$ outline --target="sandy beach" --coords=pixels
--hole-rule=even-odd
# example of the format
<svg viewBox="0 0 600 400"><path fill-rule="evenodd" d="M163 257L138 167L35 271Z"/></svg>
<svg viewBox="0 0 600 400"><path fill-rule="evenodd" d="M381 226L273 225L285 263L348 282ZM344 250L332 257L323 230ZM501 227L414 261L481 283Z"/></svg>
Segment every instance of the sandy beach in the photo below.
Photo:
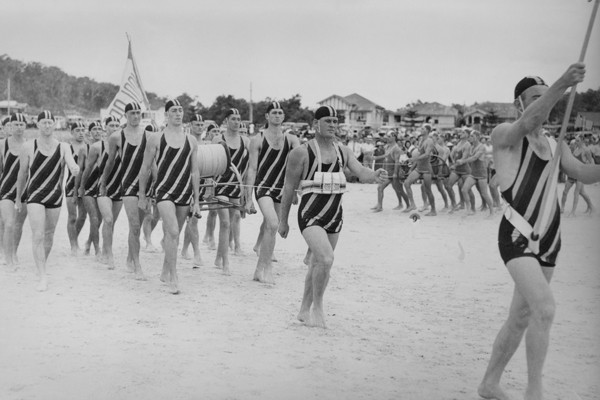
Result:
<svg viewBox="0 0 600 400"><path fill-rule="evenodd" d="M123 267L127 251L127 221L123 211L117 221L114 250L118 266L113 272L90 257L70 258L64 202L49 263L49 291L37 293L28 220L19 249L20 267L15 273L0 265L0 399L404 399L478 399L476 389L486 367L495 336L506 316L514 285L499 256L496 243L499 215L489 219L483 212L471 217L443 213L414 222L403 212L391 210L397 204L391 188L386 189L383 213L372 213L369 209L376 203L376 185L351 184L344 198L345 219L325 300L328 329L307 328L297 320L306 269L302 262L306 247L297 227L295 207L290 218L291 231L287 240L277 239L276 285L268 286L251 281L257 258L252 250L261 220L257 214L242 221L242 243L246 256L231 256L232 276L225 276L213 266L215 251L202 246L204 266L193 270L191 260L178 260L182 293L173 297L159 280L163 254L142 252L141 259L148 281L136 281ZM579 216L562 219L563 248L552 283L558 307L545 368L545 384L547 399L600 399L600 269L600 215L584 216L585 201L580 200ZM525 349L522 344L502 379L507 390L521 398L526 384ZM600 184L585 187L596 206L600 208ZM162 233L160 224L154 232L153 241L159 243ZM206 219L202 219L199 225L203 236ZM87 222L79 241L87 237Z"/></svg>

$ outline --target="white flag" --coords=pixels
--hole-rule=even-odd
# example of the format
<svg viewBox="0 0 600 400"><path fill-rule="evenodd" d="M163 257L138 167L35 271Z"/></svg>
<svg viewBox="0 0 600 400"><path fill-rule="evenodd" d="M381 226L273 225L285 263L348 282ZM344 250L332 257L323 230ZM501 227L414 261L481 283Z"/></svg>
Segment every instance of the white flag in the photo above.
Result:
<svg viewBox="0 0 600 400"><path fill-rule="evenodd" d="M122 78L121 85L119 91L108 107L107 114L121 119L124 115L124 111L126 104L134 101L140 104L142 110L149 109L150 107L149 102L145 93L136 64L133 57L131 46L131 41L129 41L128 52L128 56Z"/></svg>

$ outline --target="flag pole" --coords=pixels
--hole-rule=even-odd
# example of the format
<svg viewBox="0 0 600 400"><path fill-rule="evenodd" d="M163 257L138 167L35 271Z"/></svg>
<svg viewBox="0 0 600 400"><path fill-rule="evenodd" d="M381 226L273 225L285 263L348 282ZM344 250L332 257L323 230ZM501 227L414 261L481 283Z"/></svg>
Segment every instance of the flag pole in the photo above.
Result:
<svg viewBox="0 0 600 400"><path fill-rule="evenodd" d="M535 241L539 240L539 235L542 229L547 223L548 216L553 205L549 204L554 198L550 192L551 188L556 189L556 182L555 182L562 151L562 143L565 137L576 94L577 84L574 84L571 88L569 97L562 124L561 129L557 142L557 148L551 160L548 179L544 188L544 195L542 201L540 212L540 216L537 220L533 230L531 239ZM580 54L578 62L581 63L584 61L592 30L600 2L600 0L595 0Z"/></svg>

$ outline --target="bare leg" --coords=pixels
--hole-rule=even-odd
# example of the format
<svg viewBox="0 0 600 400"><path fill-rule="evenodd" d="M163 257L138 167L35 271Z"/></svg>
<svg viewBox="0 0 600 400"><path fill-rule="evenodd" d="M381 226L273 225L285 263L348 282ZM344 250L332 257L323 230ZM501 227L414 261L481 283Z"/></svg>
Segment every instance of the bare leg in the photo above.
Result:
<svg viewBox="0 0 600 400"><path fill-rule="evenodd" d="M144 280L146 279L143 273L139 258L140 248L140 240L141 220L142 222L146 213L138 207L138 196L128 196L123 198L123 203L128 220L129 225L128 246L134 274L135 274L135 279L140 280Z"/></svg>
<svg viewBox="0 0 600 400"><path fill-rule="evenodd" d="M78 237L79 231L77 230L78 220L78 216L77 197L73 196L74 197L65 197L68 215L67 226L67 231L71 247L71 256L77 256L80 250L78 242Z"/></svg>
<svg viewBox="0 0 600 400"><path fill-rule="evenodd" d="M431 186L432 186L432 175L429 173L423 173L423 181L422 186L427 199L431 209L432 210L428 213L424 215L428 216L436 216L435 198L434 198Z"/></svg>
<svg viewBox="0 0 600 400"><path fill-rule="evenodd" d="M561 199L561 212L564 212L566 204L568 193L573 185L574 182L570 180L569 181L568 177L564 187Z"/></svg>
<svg viewBox="0 0 600 400"><path fill-rule="evenodd" d="M230 215L230 222L231 226L230 235L230 241L233 240L234 248L234 254L243 257L244 253L241 247L240 235L241 229L241 214L239 210L232 208L229 209ZM240 204L240 199L230 199L231 202L235 204Z"/></svg>
<svg viewBox="0 0 600 400"><path fill-rule="evenodd" d="M90 239L95 249L97 259L101 253L99 245L99 230L101 221L100 214L97 202L95 197L90 196L83 196L83 202L88 215L89 215L90 225Z"/></svg>
<svg viewBox="0 0 600 400"><path fill-rule="evenodd" d="M196 268L203 265L200 250L199 241L198 218L192 215L188 219L186 227L186 235L189 235L189 242L191 245L194 253L193 268ZM184 247L185 245L185 238L184 240ZM187 254L187 250L185 253ZM183 256L183 250L182 253Z"/></svg>
<svg viewBox="0 0 600 400"><path fill-rule="evenodd" d="M412 184L418 179L419 175L419 174L416 170L411 172L404 183L404 187L407 194L407 196L409 200L409 207L402 212L406 213L416 209L413 194L411 187Z"/></svg>
<svg viewBox="0 0 600 400"><path fill-rule="evenodd" d="M474 196L471 190L472 186L476 183L473 177L469 175L465 180L461 188L462 196L464 200L466 209L467 211L467 215L474 215L474 203L472 203L471 195L474 201Z"/></svg>
<svg viewBox="0 0 600 400"><path fill-rule="evenodd" d="M145 250L151 252L156 252L159 250L152 244L152 233L156 226L160 218L156 205L152 205L152 213L146 213L143 220L142 225L142 230L146 244Z"/></svg>
<svg viewBox="0 0 600 400"><path fill-rule="evenodd" d="M10 200L0 200L0 217L2 221L3 237L2 247L8 269L10 271L16 270L15 261L13 257L15 252L14 247L14 243L16 219L16 213L14 202Z"/></svg>
<svg viewBox="0 0 600 400"><path fill-rule="evenodd" d="M28 211L32 235L33 255L39 277L39 282L37 288L38 291L47 291L46 261L52 246L54 232L58 218L60 214L60 208L47 209L43 206L39 204L27 204Z"/></svg>
<svg viewBox="0 0 600 400"><path fill-rule="evenodd" d="M489 187L493 203L493 207L497 208L501 208L501 203L498 184L497 179L497 175L493 175L495 176L492 176L489 183Z"/></svg>
<svg viewBox="0 0 600 400"><path fill-rule="evenodd" d="M488 211L490 216L493 216L494 212L494 208L492 203L492 199L489 192L489 188L486 179L478 179L477 182L477 187L480 194L482 198L484 203L487 204Z"/></svg>
<svg viewBox="0 0 600 400"><path fill-rule="evenodd" d="M327 234L321 227L313 226L305 229L302 233L311 250L312 254L310 266L305 282L305 287L303 299L298 319L305 322L310 326L326 328L325 315L323 308L323 296L329 280L330 272L334 258L334 250L338 240L339 234ZM306 316L312 305L312 309L308 323L306 320Z"/></svg>
<svg viewBox="0 0 600 400"><path fill-rule="evenodd" d="M403 183L401 182L399 178L393 178L392 181L392 186L394 190L396 193L398 200L398 206L393 209L395 210L399 210L403 208L402 205L402 201L403 199L407 207L409 207L409 200L407 195L404 189Z"/></svg>
<svg viewBox="0 0 600 400"><path fill-rule="evenodd" d="M384 191L387 186L391 183L391 180L387 180L387 181L380 183L377 188L377 194L378 196L377 201L377 205L373 208L374 212L380 212L384 209L382 209L382 204L384 195Z"/></svg>
<svg viewBox="0 0 600 400"><path fill-rule="evenodd" d="M163 266L163 271L161 277L168 283L170 293L177 294L180 292L176 266L177 260L177 250L180 232L183 227L189 208L188 206L176 206L172 201L162 201L157 203L157 208L162 218L164 237L163 244L165 252Z"/></svg>
<svg viewBox="0 0 600 400"><path fill-rule="evenodd" d="M263 239L264 234L264 230L265 222L264 217L260 227L256 242L253 248L253 250L257 255L258 256L260 251L260 247Z"/></svg>
<svg viewBox="0 0 600 400"><path fill-rule="evenodd" d="M448 196L445 189L443 182L444 178L439 177L434 181L437 188L443 199L444 203L444 208L442 211L448 210L449 207L448 202Z"/></svg>
<svg viewBox="0 0 600 400"><path fill-rule="evenodd" d="M528 386L524 399L542 399L542 370L548 347L549 333L555 310L554 299L549 284L553 272L553 268L541 267L535 258L529 257L521 257L509 261L507 267L515 283L515 289L508 318L498 334L494 343L491 358L484 376L478 390L479 395L487 399L496 399L503 400L509 398L507 394L501 390L499 385L502 374L506 366L518 347L526 330L526 348L528 371Z"/></svg>
<svg viewBox="0 0 600 400"><path fill-rule="evenodd" d="M208 245L209 249L213 250L216 248L215 244L214 233L216 224L217 212L216 210L210 210L207 217L205 235L203 241L205 243Z"/></svg>
<svg viewBox="0 0 600 400"><path fill-rule="evenodd" d="M230 220L230 214L228 209L224 208L225 209L218 209L217 212L219 219L219 236L217 252L215 262L215 266L222 268L224 274L228 275L230 274L228 253L229 253ZM226 197L223 199L227 199Z"/></svg>
<svg viewBox="0 0 600 400"><path fill-rule="evenodd" d="M98 197L97 202L102 220L102 226L103 248L102 252L109 269L114 269L115 267L114 258L112 249L114 226L117 217L122 205L122 201L117 201L113 202L109 197Z"/></svg>
<svg viewBox="0 0 600 400"><path fill-rule="evenodd" d="M279 214L280 204L273 203L273 199L267 196L257 200L259 207L264 219L261 227L263 227L263 237L260 246L259 257L253 279L268 284L275 284L272 269L272 257L276 241L276 235L279 224Z"/></svg>

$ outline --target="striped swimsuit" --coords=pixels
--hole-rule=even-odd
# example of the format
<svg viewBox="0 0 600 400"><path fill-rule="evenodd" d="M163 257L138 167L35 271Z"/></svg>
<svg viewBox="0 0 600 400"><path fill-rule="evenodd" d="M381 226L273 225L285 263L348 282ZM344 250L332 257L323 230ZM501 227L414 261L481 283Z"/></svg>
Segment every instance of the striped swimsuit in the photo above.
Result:
<svg viewBox="0 0 600 400"><path fill-rule="evenodd" d="M40 204L47 208L59 208L62 204L62 181L64 169L64 161L61 154L61 144L57 145L53 154L49 156L44 155L38 150L37 139L34 142L34 152L33 159L29 168L29 178L27 188L27 204L35 203Z"/></svg>
<svg viewBox="0 0 600 400"><path fill-rule="evenodd" d="M287 135L284 135L283 145L281 149L275 149L270 146L266 138L263 138L261 149L258 159L259 159L255 183L255 193L256 199L267 196L272 198L274 202L279 203L281 202L282 193L285 176L285 171L287 163L287 157L291 149Z"/></svg>
<svg viewBox="0 0 600 400"><path fill-rule="evenodd" d="M302 196L298 211L298 224L301 231L311 226L320 226L329 234L337 233L341 231L343 220L342 194L327 194L309 193ZM308 152L308 168L303 180L312 180L318 168L316 155L310 145L306 144ZM321 171L326 172L338 172L343 170L344 161L342 152L339 157L335 163L329 164L321 163Z"/></svg>
<svg viewBox="0 0 600 400"><path fill-rule="evenodd" d="M146 134L143 132L141 141L139 145L133 145L127 141L123 129L121 132L121 162L122 184L122 196L138 196L139 186L139 173L140 175L146 144Z"/></svg>
<svg viewBox="0 0 600 400"><path fill-rule="evenodd" d="M538 218L543 197L543 193L549 172L549 161L540 159L529 144L527 137L523 138L521 158L516 178L511 187L502 193L505 200L522 216L533 226ZM555 198L549 223L544 232L540 232L539 254L535 255L527 248L528 241L504 216L500 223L498 239L499 248L502 259L506 263L512 259L525 256L535 257L542 266L555 266L557 256L561 246L560 231L560 211L557 198Z"/></svg>
<svg viewBox="0 0 600 400"><path fill-rule="evenodd" d="M105 153L105 147L104 142L101 142L101 151L100 156L97 160L90 173L87 180L84 185L84 196L98 197L99 189L99 184L100 176L105 166L108 157L102 157Z"/></svg>
<svg viewBox="0 0 600 400"><path fill-rule="evenodd" d="M243 182L238 182L238 178L229 168L226 172L218 176L215 180L219 185L216 187L215 196L225 196L229 198L238 199L241 197L241 187L238 185ZM247 148L244 143L243 139L240 136L240 147L236 149L231 148L228 146L229 151L231 155L231 162L238 170L242 178L249 165L249 153ZM227 183L227 185L223 185L223 183Z"/></svg>
<svg viewBox="0 0 600 400"><path fill-rule="evenodd" d="M116 152L113 167L109 174L107 178L106 189L106 197L110 198L113 201L121 201L122 194L121 179L122 181L121 165L122 167L120 152ZM105 148L103 154L101 155L102 159L102 164L104 167L100 170L103 171L106 164L108 160L108 152Z"/></svg>
<svg viewBox="0 0 600 400"><path fill-rule="evenodd" d="M75 190L75 176L68 169L67 174L67 178L65 186L65 197L72 197L77 194L77 197L79 197L78 191ZM70 147L75 163L78 163L78 158L79 154L75 152L75 150L72 145ZM89 151L89 145L86 144L86 155ZM83 168L80 172L80 174L83 174Z"/></svg>
<svg viewBox="0 0 600 400"><path fill-rule="evenodd" d="M187 206L191 203L193 192L191 181L191 161L192 151L187 134L183 145L177 148L172 147L168 145L164 134L162 134L160 144L157 165L158 170L157 175L157 181L154 186L156 195L156 202L167 201L171 201L177 206Z"/></svg>
<svg viewBox="0 0 600 400"><path fill-rule="evenodd" d="M16 190L18 173L20 164L18 155L14 155L9 149L8 138L6 138L5 145L2 176L0 179L0 200L10 200L15 202L16 196ZM25 192L22 196L22 202L26 197Z"/></svg>

